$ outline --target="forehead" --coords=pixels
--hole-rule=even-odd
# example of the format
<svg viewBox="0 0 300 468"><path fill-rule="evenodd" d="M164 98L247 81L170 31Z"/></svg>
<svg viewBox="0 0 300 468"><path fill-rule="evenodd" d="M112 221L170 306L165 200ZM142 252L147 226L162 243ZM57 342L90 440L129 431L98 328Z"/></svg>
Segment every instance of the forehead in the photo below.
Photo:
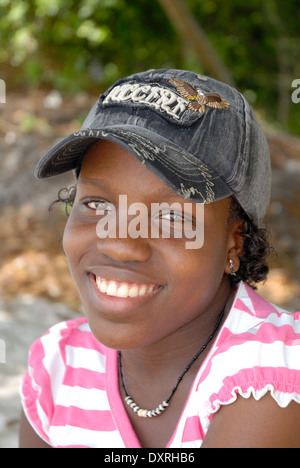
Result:
<svg viewBox="0 0 300 468"><path fill-rule="evenodd" d="M99 188L115 194L130 194L135 201L142 202L163 201L170 202L191 203L191 205L196 205L196 203L185 199L170 188L157 176L147 168L129 152L116 144L106 140L101 140L91 147L84 158L78 181L78 188L94 186L95 189ZM205 218L208 219L223 221L228 219L230 208L230 204L231 196L221 200L205 205Z"/></svg>
<svg viewBox="0 0 300 468"><path fill-rule="evenodd" d="M142 164L139 160L126 150L112 142L105 140L101 140L90 148L84 158L78 182L79 184L89 182L95 185L105 185L118 188L124 187L128 190L133 189L137 191L148 192L154 191L162 196L182 199L156 175Z"/></svg>

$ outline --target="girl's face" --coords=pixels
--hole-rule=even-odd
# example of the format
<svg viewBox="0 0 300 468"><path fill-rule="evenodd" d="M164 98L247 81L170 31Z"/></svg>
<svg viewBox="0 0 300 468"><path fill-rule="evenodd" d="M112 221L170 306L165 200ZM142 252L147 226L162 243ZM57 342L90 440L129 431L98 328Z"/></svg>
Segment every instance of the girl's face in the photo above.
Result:
<svg viewBox="0 0 300 468"><path fill-rule="evenodd" d="M131 349L149 345L172 336L180 336L186 329L201 334L201 328L206 324L214 323L225 302L230 290L228 278L225 272L229 273L228 262L230 255L237 255L237 226L228 222L230 198L204 206L204 243L201 249L186 249L186 237L133 238L129 235L123 238L119 236L100 239L97 234L97 225L101 217L96 208L114 209L118 221L120 195L127 195L127 206L133 203L143 203L151 214L151 203L180 203L182 207L187 201L180 197L127 151L108 141L100 141L91 148L85 157L78 182L76 198L65 229L63 244L71 272L80 294L91 329L96 338L106 346L118 349ZM159 222L177 221L173 214L163 214ZM128 214L128 223L134 218ZM192 203L194 214L197 205ZM117 298L116 293L125 296Z"/></svg>

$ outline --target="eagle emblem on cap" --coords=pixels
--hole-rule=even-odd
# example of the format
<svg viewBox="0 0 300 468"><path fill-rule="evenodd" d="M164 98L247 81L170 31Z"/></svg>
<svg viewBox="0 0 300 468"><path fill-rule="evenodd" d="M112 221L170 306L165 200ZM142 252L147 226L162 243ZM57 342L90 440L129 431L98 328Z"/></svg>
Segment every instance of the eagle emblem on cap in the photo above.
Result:
<svg viewBox="0 0 300 468"><path fill-rule="evenodd" d="M214 93L208 94L204 94L200 89L199 91L195 89L189 84L178 79L170 79L169 82L173 84L177 89L180 95L184 97L190 101L188 107L195 112L204 113L206 109L206 106L217 109L227 109L231 105L218 94Z"/></svg>

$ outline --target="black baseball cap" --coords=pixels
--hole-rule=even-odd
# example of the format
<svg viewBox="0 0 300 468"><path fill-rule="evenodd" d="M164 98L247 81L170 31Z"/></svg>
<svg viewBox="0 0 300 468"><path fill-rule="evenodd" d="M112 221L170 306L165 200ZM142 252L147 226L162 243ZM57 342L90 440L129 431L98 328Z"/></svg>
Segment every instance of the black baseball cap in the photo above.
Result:
<svg viewBox="0 0 300 468"><path fill-rule="evenodd" d="M118 81L101 95L90 111L80 131L72 133L49 150L39 162L34 173L40 180L73 170L78 177L84 155L93 144L102 139L111 141L126 149L177 193L185 198L195 202L210 203L231 196L235 197L248 215L258 226L264 216L269 205L271 182L271 170L268 144L256 116L245 98L235 89L214 79L190 71L170 69L151 70L129 76Z"/></svg>

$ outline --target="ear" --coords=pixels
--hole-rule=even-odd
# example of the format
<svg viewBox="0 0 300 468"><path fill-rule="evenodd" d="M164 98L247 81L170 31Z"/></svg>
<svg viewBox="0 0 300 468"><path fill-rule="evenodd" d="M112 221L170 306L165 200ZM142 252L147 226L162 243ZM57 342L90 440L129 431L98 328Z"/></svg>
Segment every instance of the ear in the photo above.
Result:
<svg viewBox="0 0 300 468"><path fill-rule="evenodd" d="M244 245L244 240L241 235L243 228L244 220L237 220L232 222L229 228L228 242L227 247L227 259L225 269L225 273L232 274L233 271L236 272L239 270L240 264L240 257L243 251Z"/></svg>

